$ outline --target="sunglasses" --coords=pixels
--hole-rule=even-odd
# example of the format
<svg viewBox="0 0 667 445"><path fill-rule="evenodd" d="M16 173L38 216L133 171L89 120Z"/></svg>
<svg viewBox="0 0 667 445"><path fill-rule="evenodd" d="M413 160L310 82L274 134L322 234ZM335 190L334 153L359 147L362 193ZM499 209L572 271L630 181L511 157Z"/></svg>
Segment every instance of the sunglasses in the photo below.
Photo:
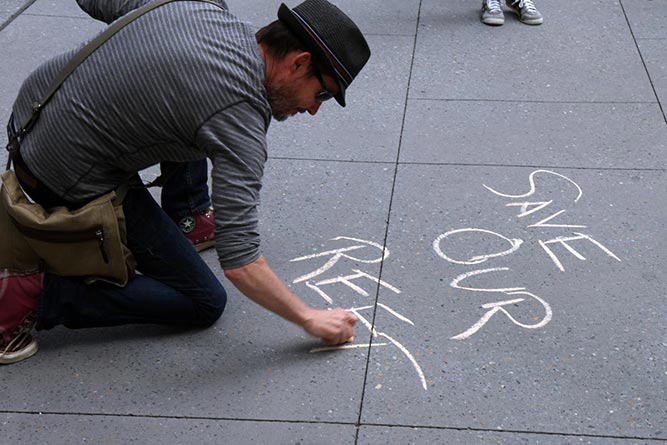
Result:
<svg viewBox="0 0 667 445"><path fill-rule="evenodd" d="M315 95L315 102L322 103L329 100L333 97L332 93L328 91L325 84L321 73L315 64L312 64L313 71L319 82L323 90Z"/></svg>

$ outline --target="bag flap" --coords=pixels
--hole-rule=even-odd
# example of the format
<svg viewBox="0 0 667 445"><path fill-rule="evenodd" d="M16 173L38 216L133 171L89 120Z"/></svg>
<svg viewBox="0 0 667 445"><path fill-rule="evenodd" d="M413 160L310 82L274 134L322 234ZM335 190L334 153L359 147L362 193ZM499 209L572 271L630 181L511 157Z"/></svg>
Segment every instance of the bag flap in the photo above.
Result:
<svg viewBox="0 0 667 445"><path fill-rule="evenodd" d="M80 230L94 227L101 218L99 213L114 212L113 200L115 199L115 192L110 192L92 201L83 207L70 211L64 207L55 207L47 211L40 205L30 201L21 188L14 171L8 170L2 174L3 187L0 196L8 213L15 221L24 226L37 229L52 230ZM75 220L77 227L72 227Z"/></svg>

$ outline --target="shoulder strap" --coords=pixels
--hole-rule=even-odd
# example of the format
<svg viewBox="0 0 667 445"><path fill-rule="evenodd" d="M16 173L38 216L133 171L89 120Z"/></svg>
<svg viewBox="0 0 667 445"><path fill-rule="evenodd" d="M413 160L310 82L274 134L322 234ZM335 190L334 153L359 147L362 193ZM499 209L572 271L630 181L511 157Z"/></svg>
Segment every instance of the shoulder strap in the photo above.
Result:
<svg viewBox="0 0 667 445"><path fill-rule="evenodd" d="M15 152L18 148L19 139L25 135L32 127L37 120L42 109L73 71L98 48L105 42L128 24L148 12L158 7L177 0L155 0L136 9L117 20L108 27L100 34L86 45L68 61L66 65L56 78L52 81L49 88L41 101L33 103L32 112L20 129L11 134L7 147L9 154L6 169L10 168ZM218 6L218 4L210 0L198 0Z"/></svg>

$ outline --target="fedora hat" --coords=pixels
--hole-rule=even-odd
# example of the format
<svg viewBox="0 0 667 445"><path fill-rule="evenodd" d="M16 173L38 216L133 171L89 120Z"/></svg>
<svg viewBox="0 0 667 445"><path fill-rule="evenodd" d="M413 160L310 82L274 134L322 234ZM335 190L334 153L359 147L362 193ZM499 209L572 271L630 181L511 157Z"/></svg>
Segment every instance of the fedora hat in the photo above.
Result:
<svg viewBox="0 0 667 445"><path fill-rule="evenodd" d="M338 8L326 0L307 0L290 10L283 2L278 11L278 19L286 25L299 39L306 47L317 63L325 67L338 83L340 91L335 97L336 101L343 107L345 106L345 93L347 88L365 65L370 56L370 50L364 37L354 22Z"/></svg>

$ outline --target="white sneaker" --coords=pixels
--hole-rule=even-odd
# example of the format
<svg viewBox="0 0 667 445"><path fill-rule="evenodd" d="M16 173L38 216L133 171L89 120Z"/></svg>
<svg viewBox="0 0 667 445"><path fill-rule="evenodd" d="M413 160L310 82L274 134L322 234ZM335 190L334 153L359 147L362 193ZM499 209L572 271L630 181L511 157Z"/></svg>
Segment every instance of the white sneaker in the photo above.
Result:
<svg viewBox="0 0 667 445"><path fill-rule="evenodd" d="M500 0L483 0L481 12L481 21L488 25L492 25L499 26L504 24L504 15L501 8Z"/></svg>
<svg viewBox="0 0 667 445"><path fill-rule="evenodd" d="M536 8L532 0L506 0L506 4L519 15L520 21L526 24L531 25L539 25L543 23L543 17L539 11Z"/></svg>

